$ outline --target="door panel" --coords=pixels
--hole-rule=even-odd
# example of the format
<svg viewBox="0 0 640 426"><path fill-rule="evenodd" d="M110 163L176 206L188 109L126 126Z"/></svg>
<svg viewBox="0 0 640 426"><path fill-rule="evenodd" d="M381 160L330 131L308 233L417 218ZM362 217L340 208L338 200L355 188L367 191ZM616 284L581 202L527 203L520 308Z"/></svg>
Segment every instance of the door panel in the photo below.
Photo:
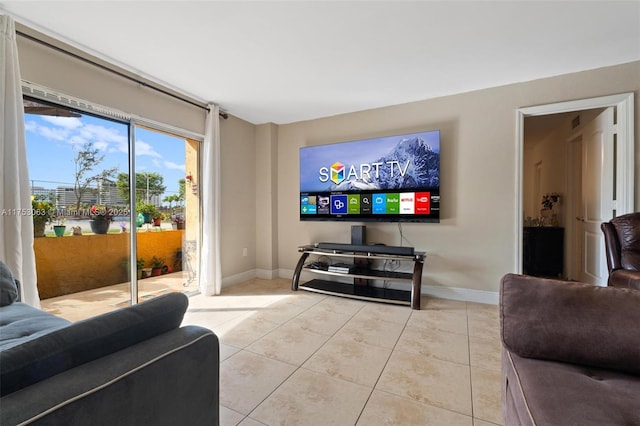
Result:
<svg viewBox="0 0 640 426"><path fill-rule="evenodd" d="M613 214L613 134L614 130L613 121L613 108L608 108L585 126L583 133L582 186L582 212L583 224L582 228L583 254L583 268L581 280L595 285L605 286L607 274L603 248L604 240L600 227L601 223L610 219Z"/></svg>

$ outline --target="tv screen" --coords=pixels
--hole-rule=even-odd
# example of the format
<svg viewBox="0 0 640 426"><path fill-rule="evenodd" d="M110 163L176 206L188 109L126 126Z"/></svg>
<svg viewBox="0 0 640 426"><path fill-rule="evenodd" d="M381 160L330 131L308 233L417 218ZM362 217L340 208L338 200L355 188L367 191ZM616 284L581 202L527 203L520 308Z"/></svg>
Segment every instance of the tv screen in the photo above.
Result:
<svg viewBox="0 0 640 426"><path fill-rule="evenodd" d="M338 220L345 221L432 222L440 222L440 131L430 131L300 148L300 221Z"/></svg>

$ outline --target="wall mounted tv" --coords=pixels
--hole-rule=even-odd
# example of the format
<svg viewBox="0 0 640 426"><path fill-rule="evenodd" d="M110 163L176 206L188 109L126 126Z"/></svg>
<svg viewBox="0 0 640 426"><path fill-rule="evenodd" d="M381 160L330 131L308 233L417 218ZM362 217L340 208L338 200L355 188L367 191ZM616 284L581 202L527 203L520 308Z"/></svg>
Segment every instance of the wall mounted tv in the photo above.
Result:
<svg viewBox="0 0 640 426"><path fill-rule="evenodd" d="M440 132L435 130L422 132L300 148L300 221L339 221L440 222Z"/></svg>

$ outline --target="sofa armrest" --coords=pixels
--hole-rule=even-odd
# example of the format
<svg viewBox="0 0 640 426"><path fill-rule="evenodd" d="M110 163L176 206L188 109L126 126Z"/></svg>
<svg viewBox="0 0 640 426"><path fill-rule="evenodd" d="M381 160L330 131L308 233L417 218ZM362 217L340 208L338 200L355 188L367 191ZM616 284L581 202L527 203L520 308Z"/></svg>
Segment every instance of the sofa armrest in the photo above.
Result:
<svg viewBox="0 0 640 426"><path fill-rule="evenodd" d="M618 287L636 289L640 290L640 271L634 271L622 269L618 269L611 272L608 280L608 285L614 287Z"/></svg>
<svg viewBox="0 0 640 426"><path fill-rule="evenodd" d="M0 398L0 424L54 424L77 425L137 425L218 424L219 408L219 342L215 334L209 330L195 326L186 326L165 333L90 362L76 367Z"/></svg>
<svg viewBox="0 0 640 426"><path fill-rule="evenodd" d="M635 290L609 287L598 287L587 284L509 274L502 279L500 291L500 318L503 345L510 351L524 357L550 360L610 369L640 375L640 291Z"/></svg>
<svg viewBox="0 0 640 426"><path fill-rule="evenodd" d="M605 237L604 239L605 243L606 257L609 274L614 270L622 268L620 261L621 254L620 249L620 245L616 231L613 225L609 222L601 223L601 229Z"/></svg>
<svg viewBox="0 0 640 426"><path fill-rule="evenodd" d="M19 389L79 365L118 351L139 342L179 327L181 323L188 304L188 298L182 293L169 293L141 303L93 317L53 331L19 345L11 347L0 352L0 395L4 396Z"/></svg>

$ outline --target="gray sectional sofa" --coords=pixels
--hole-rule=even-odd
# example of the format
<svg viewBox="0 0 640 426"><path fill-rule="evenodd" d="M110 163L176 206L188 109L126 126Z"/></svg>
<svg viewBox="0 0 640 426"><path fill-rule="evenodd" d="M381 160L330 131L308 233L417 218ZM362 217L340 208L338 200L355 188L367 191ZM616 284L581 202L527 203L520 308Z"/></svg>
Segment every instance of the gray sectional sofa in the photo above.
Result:
<svg viewBox="0 0 640 426"><path fill-rule="evenodd" d="M169 293L139 304L73 323L41 311L18 301L19 285L0 261L0 425L17 425L217 425L219 421L219 341L214 333L202 327L180 325L188 305L188 298L180 293Z"/></svg>
<svg viewBox="0 0 640 426"><path fill-rule="evenodd" d="M503 348L502 357L502 405L505 425L556 425L605 426L640 425L640 290L600 287L579 283L509 274L502 279L500 293L500 316Z"/></svg>

